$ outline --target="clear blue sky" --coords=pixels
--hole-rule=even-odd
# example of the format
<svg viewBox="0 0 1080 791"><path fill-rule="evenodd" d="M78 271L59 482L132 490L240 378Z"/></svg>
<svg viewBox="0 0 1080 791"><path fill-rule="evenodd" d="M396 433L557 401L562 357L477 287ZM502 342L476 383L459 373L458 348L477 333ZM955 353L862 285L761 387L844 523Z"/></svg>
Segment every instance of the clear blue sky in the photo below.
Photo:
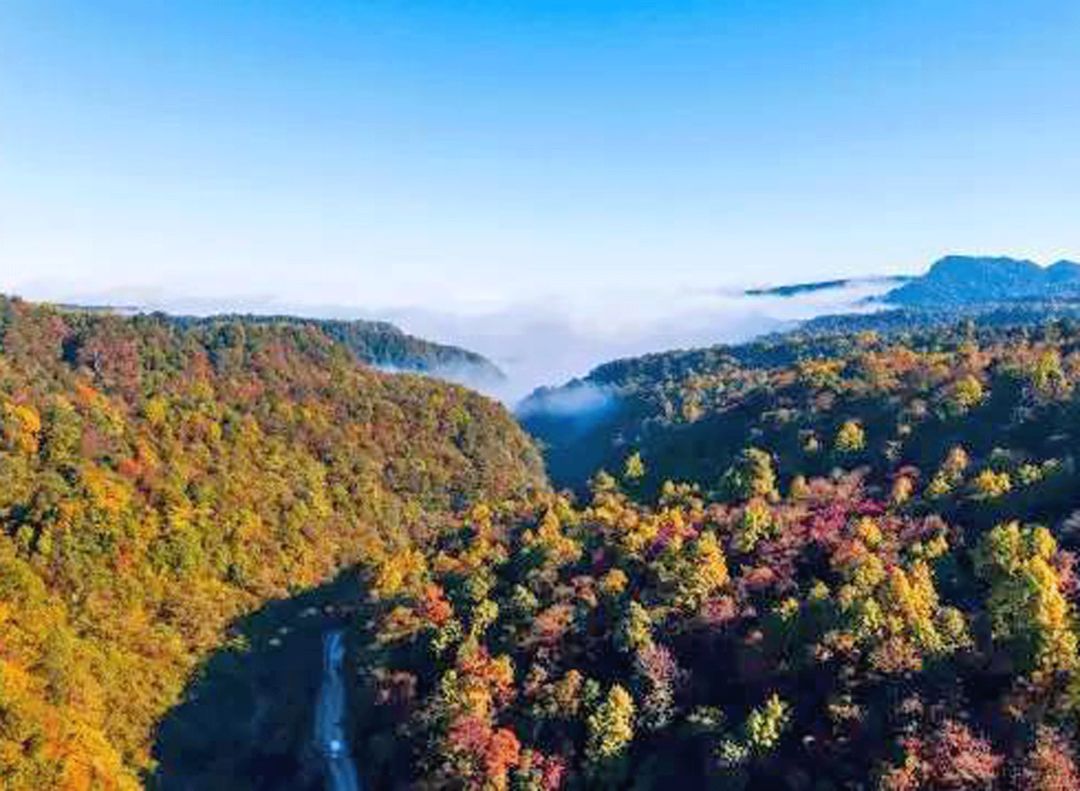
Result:
<svg viewBox="0 0 1080 791"><path fill-rule="evenodd" d="M1080 3L911 0L900 2L550 2L84 1L8 0L0 4L0 289L47 295L127 288L204 296L259 295L360 306L507 299L559 292L571 278L577 289L603 289L609 282L645 289L675 281L706 286L918 269L943 252L993 252L1049 259L1080 256Z"/></svg>

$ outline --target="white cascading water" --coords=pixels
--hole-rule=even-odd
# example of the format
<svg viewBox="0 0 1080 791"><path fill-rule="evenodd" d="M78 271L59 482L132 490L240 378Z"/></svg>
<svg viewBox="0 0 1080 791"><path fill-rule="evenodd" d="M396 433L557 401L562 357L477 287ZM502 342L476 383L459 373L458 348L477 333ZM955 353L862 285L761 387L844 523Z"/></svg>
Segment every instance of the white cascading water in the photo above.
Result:
<svg viewBox="0 0 1080 791"><path fill-rule="evenodd" d="M323 635L323 677L316 704L314 728L315 745L323 758L326 780L327 791L360 791L361 787L356 766L350 751L345 727L346 709L346 698L343 672L345 655L344 630L337 629Z"/></svg>

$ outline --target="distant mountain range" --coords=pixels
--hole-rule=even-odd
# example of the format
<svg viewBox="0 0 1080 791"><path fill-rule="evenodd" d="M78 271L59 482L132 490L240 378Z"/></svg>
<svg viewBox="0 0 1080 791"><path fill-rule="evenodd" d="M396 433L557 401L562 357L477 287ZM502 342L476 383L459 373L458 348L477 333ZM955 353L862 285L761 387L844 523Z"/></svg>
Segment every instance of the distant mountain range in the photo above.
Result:
<svg viewBox="0 0 1080 791"><path fill-rule="evenodd" d="M871 331L888 334L947 325L967 318L982 326L995 327L1031 325L1059 319L1080 319L1080 264L1064 259L1044 268L1033 261L1012 258L951 255L939 259L922 276L897 278L897 287L867 301L882 306L884 310L823 315L807 320L789 332L807 337L825 334ZM879 277L857 280L837 280L798 284L748 291L748 295L769 295L791 297L814 291L868 282L880 283L890 278Z"/></svg>
<svg viewBox="0 0 1080 791"><path fill-rule="evenodd" d="M897 285L877 300L891 305L915 308L944 309L949 307L997 304L1021 300L1053 301L1080 297L1080 263L1062 260L1046 267L1029 260L1001 257L950 255L937 260L923 276L881 276L825 280L750 289L743 292L748 296L794 297L814 292L860 285Z"/></svg>
<svg viewBox="0 0 1080 791"><path fill-rule="evenodd" d="M937 308L956 305L967 305L1036 299L1049 300L1080 297L1080 264L1063 259L1045 268L1031 261L1004 257L978 257L953 255L945 257L934 263L926 274L910 281L889 292L883 297L883 301L896 305Z"/></svg>

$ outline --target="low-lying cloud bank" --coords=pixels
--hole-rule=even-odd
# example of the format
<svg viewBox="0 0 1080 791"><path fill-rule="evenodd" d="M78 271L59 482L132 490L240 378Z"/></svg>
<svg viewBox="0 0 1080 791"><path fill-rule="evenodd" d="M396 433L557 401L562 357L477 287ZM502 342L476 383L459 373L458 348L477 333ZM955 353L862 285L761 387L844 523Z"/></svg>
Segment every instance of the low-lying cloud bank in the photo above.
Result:
<svg viewBox="0 0 1080 791"><path fill-rule="evenodd" d="M526 417L538 413L559 417L576 415L586 417L605 412L610 407L612 399L610 394L603 389L588 382L578 380L564 388L545 388L535 391L534 396L523 403L518 410L519 416Z"/></svg>
<svg viewBox="0 0 1080 791"><path fill-rule="evenodd" d="M377 363L372 366L381 372L393 374L411 374L430 377L465 386L484 393L493 393L506 386L507 378L498 370L485 370L476 365L466 363L429 366L425 368L405 367Z"/></svg>
<svg viewBox="0 0 1080 791"><path fill-rule="evenodd" d="M878 309L872 298L884 294L893 285L887 281L858 282L791 296L748 296L740 290L672 285L650 289L612 288L603 291L566 289L569 293L536 297L494 307L456 306L414 306L388 309L346 305L316 305L274 297L190 298L163 295L159 292L115 291L94 293L54 290L47 293L24 293L27 298L86 305L112 305L140 311L160 310L177 314L202 315L229 312L294 315L315 318L389 320L410 334L476 351L491 360L506 374L506 379L473 376L468 369L427 372L478 389L512 406L538 387L558 385L585 374L595 366L614 359L673 349L746 341L761 334L794 326L797 322L825 314ZM587 408L587 401L566 408Z"/></svg>
<svg viewBox="0 0 1080 791"><path fill-rule="evenodd" d="M740 292L703 289L675 288L646 292L618 291L520 303L495 310L456 313L419 308L403 309L387 314L387 318L413 334L469 348L488 357L508 375L506 381L494 387L479 388L513 405L537 387L557 385L584 375L595 366L614 359L667 350L746 341L761 334L793 327L800 321L824 314L877 310L881 305L870 300L890 290L890 282L859 283L790 297L744 295Z"/></svg>

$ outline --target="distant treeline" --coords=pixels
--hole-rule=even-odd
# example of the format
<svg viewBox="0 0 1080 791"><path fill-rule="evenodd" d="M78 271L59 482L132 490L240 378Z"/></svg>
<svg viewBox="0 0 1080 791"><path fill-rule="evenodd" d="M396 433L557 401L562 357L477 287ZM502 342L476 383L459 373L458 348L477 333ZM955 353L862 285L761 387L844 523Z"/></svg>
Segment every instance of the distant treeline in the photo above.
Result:
<svg viewBox="0 0 1080 791"><path fill-rule="evenodd" d="M316 327L327 336L343 344L361 361L374 366L397 370L430 373L450 372L479 379L500 380L505 376L494 364L480 354L454 346L441 344L408 334L390 322L358 320L313 319L282 315L274 316L250 315L219 315L210 317L167 316L167 320L184 327L211 325L232 321L240 321L248 325L304 325Z"/></svg>

